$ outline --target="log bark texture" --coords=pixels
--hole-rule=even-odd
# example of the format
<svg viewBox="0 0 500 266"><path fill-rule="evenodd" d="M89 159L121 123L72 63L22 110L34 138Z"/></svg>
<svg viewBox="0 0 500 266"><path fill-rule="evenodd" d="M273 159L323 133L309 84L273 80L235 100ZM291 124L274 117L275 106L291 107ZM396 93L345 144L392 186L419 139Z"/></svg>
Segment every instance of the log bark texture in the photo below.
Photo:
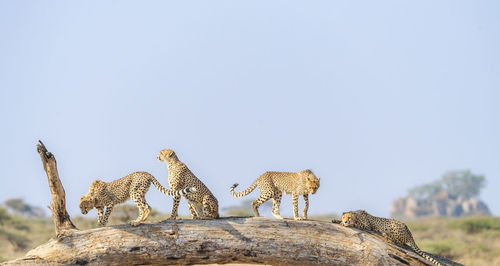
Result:
<svg viewBox="0 0 500 266"><path fill-rule="evenodd" d="M13 261L6 264L78 264L101 265L169 264L175 265L218 263L248 263L278 265L431 265L413 251L386 243L380 236L334 224L330 222L309 220L305 221L281 220L266 218L244 218L230 217L213 220L168 220L158 223L146 223L134 228L127 224L72 232L60 239L54 239L30 251L24 258Z"/></svg>
<svg viewBox="0 0 500 266"><path fill-rule="evenodd" d="M50 189L52 197L51 203L49 207L52 213L52 217L55 225L56 236L59 237L67 233L77 229L71 220L69 215L66 210L65 191L63 186L60 180L57 168L57 163L54 155L48 151L42 141L39 140L39 144L37 144L37 151L41 158L43 166L47 176Z"/></svg>

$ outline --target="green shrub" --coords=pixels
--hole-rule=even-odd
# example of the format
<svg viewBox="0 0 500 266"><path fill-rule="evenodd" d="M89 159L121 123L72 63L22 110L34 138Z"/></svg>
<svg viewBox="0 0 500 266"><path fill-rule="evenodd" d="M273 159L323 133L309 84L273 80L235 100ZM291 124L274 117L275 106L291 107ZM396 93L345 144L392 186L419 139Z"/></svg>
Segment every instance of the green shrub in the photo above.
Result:
<svg viewBox="0 0 500 266"><path fill-rule="evenodd" d="M29 239L22 235L14 232L7 231L1 228L0 229L0 236L3 236L10 242L18 249L25 249L27 248L30 241Z"/></svg>
<svg viewBox="0 0 500 266"><path fill-rule="evenodd" d="M11 219L11 218L9 214L6 209L5 209L2 207L0 207L0 224L4 224L6 220L7 221Z"/></svg>
<svg viewBox="0 0 500 266"><path fill-rule="evenodd" d="M422 249L423 249L427 252L451 259L455 258L460 252L461 247L456 243L452 240L442 240L444 241L427 242L426 240L426 243L422 245Z"/></svg>
<svg viewBox="0 0 500 266"><path fill-rule="evenodd" d="M430 225L428 223L416 222L410 222L412 223L407 223L407 225L411 232L424 231L426 231L430 229Z"/></svg>
<svg viewBox="0 0 500 266"><path fill-rule="evenodd" d="M482 232L487 230L500 231L500 218L490 217L472 217L467 219L456 220L451 222L451 227L453 228L462 230L469 234L474 234Z"/></svg>

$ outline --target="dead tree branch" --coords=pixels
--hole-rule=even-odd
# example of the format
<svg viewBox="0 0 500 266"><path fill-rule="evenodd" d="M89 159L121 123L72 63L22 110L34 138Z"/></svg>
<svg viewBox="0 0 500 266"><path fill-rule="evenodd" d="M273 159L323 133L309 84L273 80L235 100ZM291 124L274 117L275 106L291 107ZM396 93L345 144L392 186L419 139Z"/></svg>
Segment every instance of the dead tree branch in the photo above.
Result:
<svg viewBox="0 0 500 266"><path fill-rule="evenodd" d="M58 238L70 231L78 229L74 225L70 219L69 215L66 210L65 191L63 186L60 180L57 168L57 163L54 155L48 151L42 141L39 140L39 144L37 144L37 151L40 155L43 166L47 176L50 189L52 197L50 208L55 227L56 235Z"/></svg>

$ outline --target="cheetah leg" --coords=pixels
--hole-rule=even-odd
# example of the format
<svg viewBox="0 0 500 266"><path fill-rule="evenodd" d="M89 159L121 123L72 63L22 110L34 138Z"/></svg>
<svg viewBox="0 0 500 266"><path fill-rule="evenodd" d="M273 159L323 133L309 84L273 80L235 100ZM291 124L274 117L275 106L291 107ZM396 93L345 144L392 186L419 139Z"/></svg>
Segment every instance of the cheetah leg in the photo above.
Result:
<svg viewBox="0 0 500 266"><path fill-rule="evenodd" d="M252 202L252 206L255 217L260 217L259 211L258 210L259 206L271 198L271 196L267 194L261 194L258 199Z"/></svg>
<svg viewBox="0 0 500 266"><path fill-rule="evenodd" d="M192 217L192 219L197 219L198 215L196 211L196 210L191 202L192 201L188 201L188 207Z"/></svg>
<svg viewBox="0 0 500 266"><path fill-rule="evenodd" d="M103 218L102 217L100 223L103 227L104 226L107 224L108 220L108 219L113 209L113 205L110 206L107 206Z"/></svg>
<svg viewBox="0 0 500 266"><path fill-rule="evenodd" d="M390 234L384 232L380 234L383 236L386 241L387 242L391 244L397 244L396 242Z"/></svg>
<svg viewBox="0 0 500 266"><path fill-rule="evenodd" d="M304 207L302 214L303 219L307 219L307 213L309 206L308 194L304 194L303 196L305 204Z"/></svg>
<svg viewBox="0 0 500 266"><path fill-rule="evenodd" d="M96 207L98 214L98 223L102 225L102 223L104 215L104 207Z"/></svg>
<svg viewBox="0 0 500 266"><path fill-rule="evenodd" d="M173 206L172 210L171 215L168 219L176 219L178 210L179 203L181 198L181 196L175 196L173 199Z"/></svg>
<svg viewBox="0 0 500 266"><path fill-rule="evenodd" d="M139 209L139 214L136 220L131 221L130 223L132 226L136 226L142 223L149 215L151 211L151 208L147 203L145 199L145 195L138 195L132 194L132 199L136 204Z"/></svg>
<svg viewBox="0 0 500 266"><path fill-rule="evenodd" d="M203 203L202 201L203 206L204 218L202 219L213 219L217 218L218 214L217 208L213 204L209 195L206 195L203 199Z"/></svg>
<svg viewBox="0 0 500 266"><path fill-rule="evenodd" d="M276 193L274 197L272 199L273 202L272 211L273 216L278 219L282 219L284 218L280 215L280 211L279 209L282 197L282 193Z"/></svg>
<svg viewBox="0 0 500 266"><path fill-rule="evenodd" d="M191 204L194 210L194 215L193 219L203 219L204 215L203 206L201 202L200 203L196 202L192 202Z"/></svg>
<svg viewBox="0 0 500 266"><path fill-rule="evenodd" d="M298 199L299 195L295 194L292 195L293 206L294 220L303 220L301 219L303 218L299 217L298 212Z"/></svg>

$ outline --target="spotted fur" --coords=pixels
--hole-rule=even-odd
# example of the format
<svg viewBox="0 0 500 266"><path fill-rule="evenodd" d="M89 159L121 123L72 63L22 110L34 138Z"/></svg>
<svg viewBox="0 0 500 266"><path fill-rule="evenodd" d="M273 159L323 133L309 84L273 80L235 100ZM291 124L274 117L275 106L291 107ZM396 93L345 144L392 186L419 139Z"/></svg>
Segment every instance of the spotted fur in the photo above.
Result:
<svg viewBox="0 0 500 266"><path fill-rule="evenodd" d="M304 170L297 173L291 172L266 172L258 177L249 188L241 192L235 192L234 189L239 185L237 183L230 187L230 192L233 197L242 197L252 192L257 186L261 193L258 199L252 202L253 211L256 217L260 216L258 210L259 206L271 198L273 200L272 215L278 219L284 219L280 215L279 207L282 199L282 193L288 194L292 194L294 218L296 220L307 219L307 213L309 205L308 196L309 194L315 194L320 185L320 179L316 177L311 170ZM298 215L298 199L301 194L305 202L302 219Z"/></svg>
<svg viewBox="0 0 500 266"><path fill-rule="evenodd" d="M365 230L373 231L379 233L391 243L401 246L408 244L422 257L436 265L441 265L438 261L424 253L416 244L410 231L404 223L394 219L390 219L372 216L363 210L343 213L341 224L347 227L353 227Z"/></svg>
<svg viewBox="0 0 500 266"><path fill-rule="evenodd" d="M98 180L93 181L90 186L87 194L80 199L80 208L82 214L86 214L95 207L98 212L98 220L101 225L105 226L112 211L114 206L124 202L131 198L135 203L139 209L139 215L137 219L131 222L131 225L136 226L143 222L150 215L151 208L146 201L145 196L150 187L151 183L159 190L166 195L175 197L192 193L197 190L192 187L174 191L169 190L164 187L150 174L146 172L134 172L122 178L109 182Z"/></svg>
<svg viewBox="0 0 500 266"><path fill-rule="evenodd" d="M214 219L219 217L218 208L218 201L204 183L195 176L184 163L180 161L174 151L170 149L164 149L157 155L158 160L165 162L168 170L168 183L171 188L175 190L182 189L189 187L195 187L197 192L183 195L188 201L188 206L193 219ZM170 219L174 219L177 217L178 207L181 196L175 196Z"/></svg>

